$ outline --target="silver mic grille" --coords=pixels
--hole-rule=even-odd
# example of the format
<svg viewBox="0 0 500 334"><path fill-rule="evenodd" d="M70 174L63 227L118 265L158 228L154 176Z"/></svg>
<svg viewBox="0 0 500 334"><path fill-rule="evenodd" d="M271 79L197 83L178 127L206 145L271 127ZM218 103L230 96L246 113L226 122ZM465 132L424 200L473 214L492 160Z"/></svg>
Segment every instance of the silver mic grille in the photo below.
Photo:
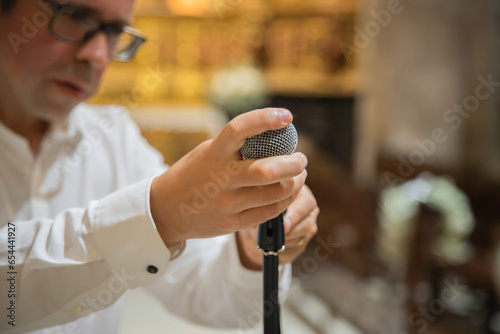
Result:
<svg viewBox="0 0 500 334"><path fill-rule="evenodd" d="M290 123L286 128L274 130L270 130L258 135L246 139L244 146L240 149L243 159L257 159L275 156L286 155L292 154L296 148L298 140L298 136L295 127Z"/></svg>

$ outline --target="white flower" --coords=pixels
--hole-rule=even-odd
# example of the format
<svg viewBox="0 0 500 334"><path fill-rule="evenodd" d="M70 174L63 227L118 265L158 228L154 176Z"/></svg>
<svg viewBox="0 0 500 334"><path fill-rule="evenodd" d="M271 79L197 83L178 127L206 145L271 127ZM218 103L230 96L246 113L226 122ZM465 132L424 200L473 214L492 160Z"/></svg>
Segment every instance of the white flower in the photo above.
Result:
<svg viewBox="0 0 500 334"><path fill-rule="evenodd" d="M230 67L220 70L213 75L209 88L209 98L217 105L227 111L234 116L243 112L262 107L268 100L268 91L262 71L255 66L247 65L235 65Z"/></svg>
<svg viewBox="0 0 500 334"><path fill-rule="evenodd" d="M387 264L391 271L397 273L405 270L408 257L410 239L413 234L416 217L420 203L424 203L441 214L443 221L442 234L437 236L434 241L434 251L450 262L459 263L467 261L472 254L472 248L466 239L474 227L474 218L466 195L449 179L442 177L435 177L426 172L417 178L402 185L388 188L381 193L381 198L379 216L380 228L378 234L378 250L380 258Z"/></svg>

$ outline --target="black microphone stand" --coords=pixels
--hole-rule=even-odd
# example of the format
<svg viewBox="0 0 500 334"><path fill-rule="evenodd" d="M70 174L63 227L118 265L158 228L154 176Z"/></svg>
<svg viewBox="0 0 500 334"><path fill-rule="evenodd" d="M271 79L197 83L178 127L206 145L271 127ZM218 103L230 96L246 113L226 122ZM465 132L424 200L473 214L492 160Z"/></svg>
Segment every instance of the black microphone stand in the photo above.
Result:
<svg viewBox="0 0 500 334"><path fill-rule="evenodd" d="M284 233L283 218L285 211L277 217L259 225L258 230L257 242L260 250L263 254L263 296L264 334L280 334L280 310L278 294L279 272L278 268L279 264L279 253L284 250L284 246L285 238Z"/></svg>
<svg viewBox="0 0 500 334"><path fill-rule="evenodd" d="M263 255L263 294L264 334L280 334L280 313L278 297L278 291L279 273L278 269L279 263L279 253L284 250L285 237L284 233L283 218L285 211L275 218L259 225L258 229L257 244ZM259 159L269 157L292 154L296 148L298 139L295 127L290 123L287 127L280 129L270 130L255 136L247 138L243 146L240 150L243 159Z"/></svg>

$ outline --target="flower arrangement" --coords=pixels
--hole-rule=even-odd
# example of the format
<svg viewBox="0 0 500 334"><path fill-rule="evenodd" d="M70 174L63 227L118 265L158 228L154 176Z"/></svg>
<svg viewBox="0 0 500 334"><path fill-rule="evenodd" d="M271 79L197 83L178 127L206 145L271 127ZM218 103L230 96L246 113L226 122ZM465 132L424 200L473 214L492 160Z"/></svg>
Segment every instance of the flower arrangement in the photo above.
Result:
<svg viewBox="0 0 500 334"><path fill-rule="evenodd" d="M472 254L472 248L466 239L474 227L475 222L467 196L447 177L436 177L429 173L423 173L416 179L405 183L399 186L394 186L386 189L382 192L381 197L379 216L380 227L378 235L378 250L380 258L386 263L392 272L400 272L406 269L406 262L409 250L409 240L414 230L416 217L420 203L424 203L441 214L443 221L442 233L435 238L434 242L433 251L451 263L462 263L467 261Z"/></svg>
<svg viewBox="0 0 500 334"><path fill-rule="evenodd" d="M263 107L269 100L269 95L267 86L261 70L255 66L250 64L237 64L218 70L213 76L210 82L208 92L208 97L214 104L227 112L231 118L236 116L241 113Z"/></svg>

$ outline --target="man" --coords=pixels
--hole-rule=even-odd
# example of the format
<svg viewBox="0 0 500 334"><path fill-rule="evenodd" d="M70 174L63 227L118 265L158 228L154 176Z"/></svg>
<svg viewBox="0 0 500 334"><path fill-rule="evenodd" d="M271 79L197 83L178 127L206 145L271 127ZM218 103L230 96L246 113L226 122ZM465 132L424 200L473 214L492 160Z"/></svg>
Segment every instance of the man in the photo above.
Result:
<svg viewBox="0 0 500 334"><path fill-rule="evenodd" d="M223 327L248 326L247 316L261 296L261 255L256 249L254 227L288 208L285 218L286 250L279 256L284 264L294 260L316 232L317 204L305 183L307 159L300 153L282 157L242 161L239 150L246 138L268 130L284 127L292 121L290 111L270 108L246 113L232 120L216 138L203 143L167 170L157 152L147 144L127 114L118 107L91 106L81 103L96 91L102 75L111 59L128 60L143 40L140 33L129 26L133 7L133 0L0 0L0 224L1 308L3 313L0 328L1 333L117 333L121 294L127 289L143 285L162 301L170 311L201 324ZM288 284L286 264L281 270L283 288Z"/></svg>

